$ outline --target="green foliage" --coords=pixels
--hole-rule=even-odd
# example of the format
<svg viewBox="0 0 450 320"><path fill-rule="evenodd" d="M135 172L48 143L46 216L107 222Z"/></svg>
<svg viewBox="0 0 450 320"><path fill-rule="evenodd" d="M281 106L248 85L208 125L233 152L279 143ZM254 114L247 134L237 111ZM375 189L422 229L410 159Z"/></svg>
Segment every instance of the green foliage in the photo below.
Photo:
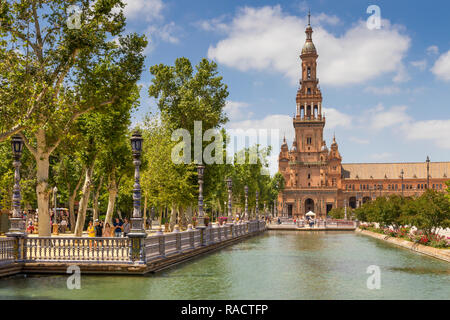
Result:
<svg viewBox="0 0 450 320"><path fill-rule="evenodd" d="M448 197L445 193L429 189L419 197L415 198L404 198L398 195L394 195L389 197L380 197L373 201L367 202L360 208L356 210L356 214L359 220L379 223L381 228L386 228L391 226L398 231L402 225L412 225L423 231L425 235L429 236L439 228L446 228L450 227L450 201Z"/></svg>
<svg viewBox="0 0 450 320"><path fill-rule="evenodd" d="M343 219L345 216L345 209L343 208L333 208L329 211L328 215L332 217L334 219Z"/></svg>
<svg viewBox="0 0 450 320"><path fill-rule="evenodd" d="M150 67L151 74L153 75L152 84L149 88L149 96L159 100L157 103L160 111L167 124L173 129L183 128L188 130L193 137L194 121L202 121L203 130L217 128L221 125L226 123L228 119L223 111L228 93L226 85L222 83L222 77L218 75L216 63L203 58L195 68L196 74L188 58L177 58L174 66L169 66L161 64Z"/></svg>

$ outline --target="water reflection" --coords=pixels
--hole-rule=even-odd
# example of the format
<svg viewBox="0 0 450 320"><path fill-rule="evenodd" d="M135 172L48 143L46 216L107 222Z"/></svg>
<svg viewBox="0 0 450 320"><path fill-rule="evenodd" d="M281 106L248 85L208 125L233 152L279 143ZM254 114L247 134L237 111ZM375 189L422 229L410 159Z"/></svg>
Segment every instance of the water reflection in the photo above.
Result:
<svg viewBox="0 0 450 320"><path fill-rule="evenodd" d="M82 275L81 290L68 290L66 286L67 275L52 276L15 277L0 280L0 298L7 299L218 299L450 299L450 269L447 263L411 252L411 251L351 232L305 232L273 231L247 240L225 249L176 266L158 273L145 276L102 276ZM381 290L367 290L366 282L369 275L366 271L369 265L376 265L381 268Z"/></svg>

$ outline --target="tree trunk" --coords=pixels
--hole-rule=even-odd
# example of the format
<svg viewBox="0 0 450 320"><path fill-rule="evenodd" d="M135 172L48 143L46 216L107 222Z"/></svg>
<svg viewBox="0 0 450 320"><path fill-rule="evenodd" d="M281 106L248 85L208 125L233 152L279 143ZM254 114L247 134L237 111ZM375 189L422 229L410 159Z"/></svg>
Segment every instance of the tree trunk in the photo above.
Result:
<svg viewBox="0 0 450 320"><path fill-rule="evenodd" d="M108 201L107 215L106 213L105 223L110 223L108 224L112 225L112 221L115 205L116 197L117 199L118 189L116 183L115 175L113 172L110 177L110 182L108 188L108 192L109 196Z"/></svg>
<svg viewBox="0 0 450 320"><path fill-rule="evenodd" d="M38 205L38 230L39 236L50 236L51 234L50 220L49 205L49 188L48 184L49 168L49 155L45 153L41 153L38 147L38 152L36 158L37 180L37 184L36 189Z"/></svg>
<svg viewBox="0 0 450 320"><path fill-rule="evenodd" d="M192 206L189 206L187 209L185 214L186 218L187 224L191 224L193 223L192 219L193 215L193 211Z"/></svg>
<svg viewBox="0 0 450 320"><path fill-rule="evenodd" d="M90 167L87 168L85 176L85 181L82 189L82 193L78 210L77 219L75 229L75 236L81 237L84 227L87 207L89 200L91 190L93 170L94 166L94 162Z"/></svg>
<svg viewBox="0 0 450 320"><path fill-rule="evenodd" d="M173 203L171 208L170 225L170 231L173 231L175 224L177 224L176 213L176 208L174 204Z"/></svg>
<svg viewBox="0 0 450 320"><path fill-rule="evenodd" d="M70 228L71 232L74 232L75 228L75 213L74 208L75 202L78 192L79 188L81 184L83 175L85 174L85 170L83 170L79 180L78 181L78 182L69 198L69 210Z"/></svg>
<svg viewBox="0 0 450 320"><path fill-rule="evenodd" d="M93 219L94 221L98 219L99 218L98 201L100 195L100 191L103 183L103 174L100 178L99 183L96 190L94 194L93 205Z"/></svg>

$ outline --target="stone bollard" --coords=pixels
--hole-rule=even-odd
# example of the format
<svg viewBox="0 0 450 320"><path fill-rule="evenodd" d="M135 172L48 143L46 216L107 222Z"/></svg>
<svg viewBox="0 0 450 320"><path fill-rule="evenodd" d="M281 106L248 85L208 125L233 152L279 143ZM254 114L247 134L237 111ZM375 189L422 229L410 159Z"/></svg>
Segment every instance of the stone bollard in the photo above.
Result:
<svg viewBox="0 0 450 320"><path fill-rule="evenodd" d="M162 230L162 228L160 225L157 229L156 235L159 237L159 253L161 257L165 256L165 236Z"/></svg>
<svg viewBox="0 0 450 320"><path fill-rule="evenodd" d="M192 224L189 224L188 227L187 231L189 234L189 239L190 247L193 248L195 247L194 236L194 232Z"/></svg>

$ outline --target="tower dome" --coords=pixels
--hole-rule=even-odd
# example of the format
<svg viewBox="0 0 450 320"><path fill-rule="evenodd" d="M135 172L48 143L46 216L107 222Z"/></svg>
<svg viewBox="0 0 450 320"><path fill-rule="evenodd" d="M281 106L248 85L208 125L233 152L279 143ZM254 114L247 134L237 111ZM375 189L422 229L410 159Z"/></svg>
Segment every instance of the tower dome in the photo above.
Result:
<svg viewBox="0 0 450 320"><path fill-rule="evenodd" d="M302 49L301 55L308 54L312 54L317 55L317 52L314 44L312 41L312 35L313 31L311 26L310 23L310 13L308 13L308 25L305 31L306 35L306 41Z"/></svg>

